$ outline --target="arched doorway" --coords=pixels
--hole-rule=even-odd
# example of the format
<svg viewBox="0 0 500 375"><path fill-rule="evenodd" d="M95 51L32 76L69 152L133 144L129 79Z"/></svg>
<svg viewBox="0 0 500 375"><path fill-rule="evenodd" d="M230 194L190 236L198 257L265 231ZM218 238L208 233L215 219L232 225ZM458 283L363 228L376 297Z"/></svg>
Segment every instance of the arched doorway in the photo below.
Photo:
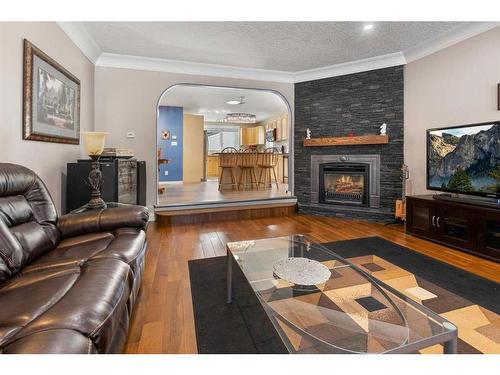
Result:
<svg viewBox="0 0 500 375"><path fill-rule="evenodd" d="M293 159L288 156L293 150L293 133L291 108L287 100L278 92L272 90L189 84L176 84L166 89L159 98L157 105L157 207L173 207L181 205L210 204L218 204L226 202L261 201L291 197L293 190ZM234 169L234 184L227 184L228 173L224 174L221 167L221 152L228 147L238 150L238 160L245 158L242 152L255 153L259 159L255 159L255 168L250 168L257 184L245 184L246 180L241 177L244 168L238 163ZM275 153L273 167L261 172L265 151ZM275 183L269 185L269 179Z"/></svg>

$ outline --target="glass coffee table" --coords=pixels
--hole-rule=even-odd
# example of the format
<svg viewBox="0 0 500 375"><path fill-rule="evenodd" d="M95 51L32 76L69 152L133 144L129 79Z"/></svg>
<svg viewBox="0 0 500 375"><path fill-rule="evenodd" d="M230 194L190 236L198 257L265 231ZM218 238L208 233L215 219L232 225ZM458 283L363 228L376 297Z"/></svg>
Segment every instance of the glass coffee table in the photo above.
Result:
<svg viewBox="0 0 500 375"><path fill-rule="evenodd" d="M320 244L309 241L303 235L227 243L227 303L232 302L232 281L233 265L238 265L249 284L255 293L289 353L414 353L433 345L442 344L444 353L448 354L457 352L457 328L434 312L399 292ZM278 276L282 271L283 262L289 262L288 258L307 258L299 260L329 271L318 284L297 284ZM299 274L300 278L312 276Z"/></svg>

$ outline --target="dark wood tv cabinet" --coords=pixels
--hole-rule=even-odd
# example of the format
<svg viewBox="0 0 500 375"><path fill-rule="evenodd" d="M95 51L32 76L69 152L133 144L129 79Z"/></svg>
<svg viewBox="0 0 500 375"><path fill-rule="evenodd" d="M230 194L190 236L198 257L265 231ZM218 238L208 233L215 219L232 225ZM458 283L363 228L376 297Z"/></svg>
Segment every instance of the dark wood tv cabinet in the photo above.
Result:
<svg viewBox="0 0 500 375"><path fill-rule="evenodd" d="M434 199L432 195L420 195L416 196L408 196L406 203L406 232L413 235L499 262L500 262L500 209L485 207L466 203Z"/></svg>

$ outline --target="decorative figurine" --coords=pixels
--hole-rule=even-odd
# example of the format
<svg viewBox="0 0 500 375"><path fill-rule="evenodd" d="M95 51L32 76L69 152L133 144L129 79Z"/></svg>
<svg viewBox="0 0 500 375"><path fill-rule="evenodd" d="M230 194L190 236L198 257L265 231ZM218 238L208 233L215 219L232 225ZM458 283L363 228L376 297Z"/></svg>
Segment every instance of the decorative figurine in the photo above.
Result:
<svg viewBox="0 0 500 375"><path fill-rule="evenodd" d="M386 131L387 125L388 124L384 123L380 126L380 135L386 135Z"/></svg>
<svg viewBox="0 0 500 375"><path fill-rule="evenodd" d="M307 128L306 131L306 139L311 139L311 132L309 128Z"/></svg>

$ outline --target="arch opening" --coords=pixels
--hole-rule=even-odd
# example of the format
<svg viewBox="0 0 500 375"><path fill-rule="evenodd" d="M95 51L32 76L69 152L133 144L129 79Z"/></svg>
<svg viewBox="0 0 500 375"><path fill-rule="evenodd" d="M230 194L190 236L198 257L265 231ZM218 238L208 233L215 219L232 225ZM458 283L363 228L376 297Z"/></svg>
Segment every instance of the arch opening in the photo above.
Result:
<svg viewBox="0 0 500 375"><path fill-rule="evenodd" d="M291 106L283 95L273 90L180 83L169 87L159 96L156 109L157 120L156 125L157 155L156 175L157 191L156 208L163 208L207 204L257 202L291 198L293 189L293 158L288 156L293 153L293 132ZM226 155L230 149L235 155Z"/></svg>

